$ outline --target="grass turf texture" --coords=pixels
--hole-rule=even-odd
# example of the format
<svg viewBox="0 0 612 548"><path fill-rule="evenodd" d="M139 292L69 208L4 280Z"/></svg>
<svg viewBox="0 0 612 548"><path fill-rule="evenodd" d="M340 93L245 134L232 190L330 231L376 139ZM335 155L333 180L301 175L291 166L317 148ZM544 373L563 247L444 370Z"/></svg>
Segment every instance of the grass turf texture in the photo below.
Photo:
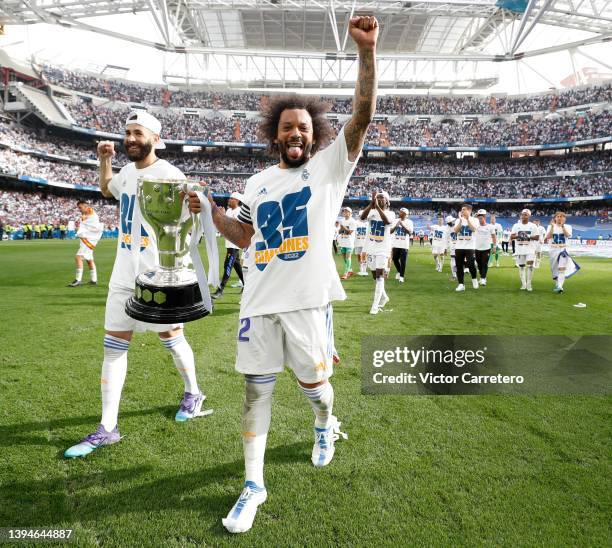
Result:
<svg viewBox="0 0 612 548"><path fill-rule="evenodd" d="M196 355L199 381L215 414L180 425L172 420L184 389L170 357L153 334L137 335L132 342L120 416L121 442L81 460L63 460L63 451L97 426L100 412L99 375L101 366L104 305L116 242L102 241L95 252L101 286L64 288L73 278L72 258L77 246L74 241L0 243L1 334L0 421L0 527L72 527L80 546L185 546L438 545L610 545L610 397L437 397L361 396L360 391L360 338L372 334L608 334L610 261L581 257L582 272L567 282L565 295L553 295L547 261L535 272L533 293L520 292L517 271L507 256L489 275L489 287L456 295L448 278L448 260L443 275L435 272L429 247L411 249L405 285L387 281L391 312L368 316L374 284L370 278L353 278L345 282L349 299L335 305L336 344L342 359L333 378L336 395L335 410L350 438L340 443L333 463L320 471L310 465L313 415L290 373L281 375L277 384L266 461L266 481L270 498L259 510L253 530L242 536L229 536L220 522L237 498L243 479L240 421L244 380L233 371L239 293L228 287L213 316L187 326L186 333ZM571 307L579 300L588 304L586 310Z"/></svg>

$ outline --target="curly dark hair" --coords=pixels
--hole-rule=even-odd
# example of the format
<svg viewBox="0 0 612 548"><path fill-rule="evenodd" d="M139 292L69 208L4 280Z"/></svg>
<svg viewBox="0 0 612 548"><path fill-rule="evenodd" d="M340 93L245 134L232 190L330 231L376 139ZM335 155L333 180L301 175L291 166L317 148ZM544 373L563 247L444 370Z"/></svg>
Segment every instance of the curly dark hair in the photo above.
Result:
<svg viewBox="0 0 612 548"><path fill-rule="evenodd" d="M331 105L315 97L288 94L271 97L269 103L261 112L262 121L259 126L257 132L258 138L267 143L268 153L275 156L278 154L278 145L273 141L277 138L278 126L283 110L302 109L308 111L312 120L314 142L312 148L312 155L325 146L333 139L334 131L326 115Z"/></svg>

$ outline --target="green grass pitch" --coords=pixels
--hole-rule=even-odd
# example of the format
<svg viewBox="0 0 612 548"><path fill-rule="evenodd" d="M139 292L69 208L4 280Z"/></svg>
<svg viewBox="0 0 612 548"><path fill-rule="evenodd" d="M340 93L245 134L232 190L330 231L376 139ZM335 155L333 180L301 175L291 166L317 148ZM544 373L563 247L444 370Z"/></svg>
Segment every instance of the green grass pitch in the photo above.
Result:
<svg viewBox="0 0 612 548"><path fill-rule="evenodd" d="M244 380L233 371L239 290L229 288L212 316L187 326L186 333L196 355L200 383L215 414L183 424L173 422L183 386L167 352L151 333L133 338L120 415L122 442L81 460L65 461L61 452L97 426L100 413L99 378L101 364L104 306L116 241L102 241L96 252L101 286L70 288L76 242L1 242L0 247L0 447L0 527L72 527L80 546L387 546L394 545L611 546L610 397L440 397L362 396L360 392L360 339L371 334L610 334L610 260L579 258L583 270L567 282L565 295L553 295L547 260L535 274L533 294L520 292L517 272L508 256L489 274L489 287L456 295L446 261L444 274L435 273L429 247L411 249L405 285L388 280L389 312L369 316L374 282L369 278L353 278L345 282L349 299L334 306L336 343L342 359L333 378L336 395L335 411L350 439L340 442L333 463L324 470L310 465L313 415L290 372L278 377L266 461L267 502L261 507L253 529L243 536L227 535L220 522L237 498L243 479L240 423ZM586 310L572 307L578 301L588 304Z"/></svg>

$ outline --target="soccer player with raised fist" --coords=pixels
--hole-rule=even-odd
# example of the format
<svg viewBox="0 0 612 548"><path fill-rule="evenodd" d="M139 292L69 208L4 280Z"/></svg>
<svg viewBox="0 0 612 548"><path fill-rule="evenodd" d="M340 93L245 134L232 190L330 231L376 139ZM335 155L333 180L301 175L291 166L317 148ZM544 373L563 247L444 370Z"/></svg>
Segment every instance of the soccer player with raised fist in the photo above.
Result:
<svg viewBox="0 0 612 548"><path fill-rule="evenodd" d="M349 19L349 34L358 47L359 64L352 116L328 147L333 131L325 115L328 106L318 98L288 95L272 98L264 108L259 134L268 144L269 149L279 163L252 176L246 185L238 219L227 218L212 202L213 220L222 235L242 248L249 247L250 256L239 318L236 369L245 376L245 398L242 420L242 434L245 464L245 482L239 498L222 522L228 532L239 533L251 529L258 507L268 498L263 474L266 441L271 419L272 396L277 376L287 364L297 379L297 384L314 411L314 445L311 457L313 466L323 467L331 463L337 439L345 436L340 430L340 423L333 414L334 392L329 380L333 371L333 323L331 317L331 301L346 299L331 252L335 221L348 183L360 156L367 130L375 112L377 88L376 47L379 28L375 17L361 16ZM190 199L197 203L198 197L193 193Z"/></svg>

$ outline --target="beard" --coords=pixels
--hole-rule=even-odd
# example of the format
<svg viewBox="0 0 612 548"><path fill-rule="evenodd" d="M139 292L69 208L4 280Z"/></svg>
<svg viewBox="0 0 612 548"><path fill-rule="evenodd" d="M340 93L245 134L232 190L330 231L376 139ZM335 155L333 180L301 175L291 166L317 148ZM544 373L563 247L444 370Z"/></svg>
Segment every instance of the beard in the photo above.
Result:
<svg viewBox="0 0 612 548"><path fill-rule="evenodd" d="M288 156L287 149L289 146L289 142L285 141L279 141L278 145L280 153L281 158L285 164L292 168L300 167L309 160L311 156L312 144L305 144L299 143L303 146L301 155L297 158L292 158Z"/></svg>
<svg viewBox="0 0 612 548"><path fill-rule="evenodd" d="M151 152L153 147L152 142L148 142L143 145L131 145L135 148L130 148L124 143L125 152L130 161L136 162L144 160Z"/></svg>

